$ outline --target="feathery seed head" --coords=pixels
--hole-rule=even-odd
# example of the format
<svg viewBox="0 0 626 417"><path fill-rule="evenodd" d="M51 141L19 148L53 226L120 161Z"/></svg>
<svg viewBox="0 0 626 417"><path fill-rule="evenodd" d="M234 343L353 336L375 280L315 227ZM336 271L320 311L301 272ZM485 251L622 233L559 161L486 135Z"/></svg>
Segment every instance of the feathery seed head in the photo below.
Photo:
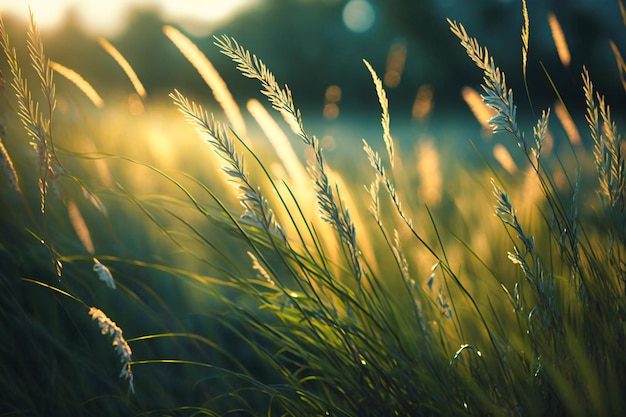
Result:
<svg viewBox="0 0 626 417"><path fill-rule="evenodd" d="M113 289L116 289L115 283L109 268L104 265L99 261L95 258L93 258L94 264L93 271L96 272L100 280L105 282L107 286Z"/></svg>

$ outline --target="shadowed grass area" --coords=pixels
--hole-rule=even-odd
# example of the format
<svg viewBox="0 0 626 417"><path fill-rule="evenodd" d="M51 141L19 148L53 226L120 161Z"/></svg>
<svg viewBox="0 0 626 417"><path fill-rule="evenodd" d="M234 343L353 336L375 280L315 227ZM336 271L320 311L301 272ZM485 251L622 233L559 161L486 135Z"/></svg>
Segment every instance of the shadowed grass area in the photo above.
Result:
<svg viewBox="0 0 626 417"><path fill-rule="evenodd" d="M245 119L213 66L183 34L168 26L164 32L209 84L229 123L175 89L167 106L139 90L124 102L104 96L102 109L85 110L84 97L57 98L56 76L64 73L84 90L69 69L48 62L34 19L27 34L28 61L20 61L2 24L0 34L9 69L1 147L6 176L0 197L2 216L0 317L4 339L0 389L7 394L0 405L7 415L372 415L616 415L624 408L626 313L624 142L603 95L594 90L591 74L583 67L580 86L585 99L587 140L554 140L551 109L531 109L541 115L530 129L518 122L517 105L495 60L458 22L449 21L451 30L482 74L482 101L491 111L487 124L499 141L491 157L484 144L471 142L475 161L450 151L443 152L438 138L422 137L409 153L393 134L388 96L375 69L365 60L381 109L380 126L356 148L327 156L322 138L312 133L289 88L280 84L262 61L228 36L215 37L215 44L246 77L257 80L274 116L258 100L247 103L254 122ZM524 1L522 39L524 78L530 32ZM141 84L120 54L110 52L136 86Z"/></svg>

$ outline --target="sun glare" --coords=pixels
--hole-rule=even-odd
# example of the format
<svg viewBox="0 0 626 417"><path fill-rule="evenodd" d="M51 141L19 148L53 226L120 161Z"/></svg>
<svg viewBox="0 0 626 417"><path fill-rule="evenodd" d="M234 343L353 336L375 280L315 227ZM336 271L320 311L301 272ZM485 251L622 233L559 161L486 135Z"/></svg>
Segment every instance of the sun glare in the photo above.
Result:
<svg viewBox="0 0 626 417"><path fill-rule="evenodd" d="M193 35L204 35L213 29L215 24L225 21L244 9L258 3L261 0L110 0L105 2L94 0L31 0L27 2L20 0L2 0L0 4L0 14L12 15L24 19L28 19L29 7L36 17L38 25L43 30L54 29L63 23L65 18L71 10L85 30L93 34L101 36L113 36L124 28L130 14L134 9L151 8L157 11L165 21L177 24Z"/></svg>
<svg viewBox="0 0 626 417"><path fill-rule="evenodd" d="M351 0L344 6L342 17L343 17L343 21L346 27L353 32L358 33L362 33L368 31L375 24L376 14L374 8L367 0Z"/></svg>

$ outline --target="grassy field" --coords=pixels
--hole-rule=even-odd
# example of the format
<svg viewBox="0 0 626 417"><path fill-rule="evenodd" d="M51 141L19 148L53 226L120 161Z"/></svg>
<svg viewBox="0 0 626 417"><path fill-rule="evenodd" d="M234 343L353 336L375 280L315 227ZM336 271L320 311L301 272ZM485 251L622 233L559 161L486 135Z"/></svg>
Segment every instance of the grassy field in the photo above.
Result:
<svg viewBox="0 0 626 417"><path fill-rule="evenodd" d="M126 72L134 89L126 94L95 97L81 77L48 59L34 20L26 37L29 52L19 60L3 24L0 28L4 78L0 132L2 143L0 264L2 345L0 414L5 415L286 415L298 416L477 415L618 415L624 409L626 321L626 243L624 142L609 106L593 87L593 75L581 68L580 87L584 103L557 103L554 109L525 109L524 119L536 114L532 124L518 122L516 103L529 102L522 91L513 96L494 58L456 22L448 23L477 68L477 86L482 81L482 99L470 88L463 95L483 125L457 121L438 127L411 120L400 124L396 134L387 95L376 69L364 62L380 105L378 121L342 116L331 122L301 114L294 98L263 63L230 37L215 37L215 44L247 77L259 81L260 95L238 106L209 62L182 33L166 25L163 33L182 52L181 64L196 67L214 94L197 103L175 89L168 99L148 96L110 44L103 46ZM530 33L526 19L520 47L525 75ZM568 124L569 107L586 109L573 126Z"/></svg>

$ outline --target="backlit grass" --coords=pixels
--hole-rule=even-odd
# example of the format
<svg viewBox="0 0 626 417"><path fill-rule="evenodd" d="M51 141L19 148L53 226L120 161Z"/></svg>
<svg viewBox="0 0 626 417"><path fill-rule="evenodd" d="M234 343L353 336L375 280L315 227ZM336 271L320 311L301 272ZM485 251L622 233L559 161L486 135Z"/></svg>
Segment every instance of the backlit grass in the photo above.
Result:
<svg viewBox="0 0 626 417"><path fill-rule="evenodd" d="M247 103L253 120L246 120L213 66L183 34L167 25L166 35L203 76L223 110L193 101L184 91L172 90L169 101L151 100L121 54L108 42L99 42L125 70L136 90L123 103L119 97L101 97L103 106L80 95L90 88L67 69L49 61L33 18L27 37L28 59L18 58L3 24L0 31L7 67L1 155L3 162L1 267L3 345L1 409L9 415L357 415L617 415L624 408L626 317L624 141L601 92L594 91L592 75L583 67L579 81L586 111L582 138L553 138L554 112L566 120L568 102L558 109L533 109L540 117L528 128L518 122L518 105L496 60L460 23L449 21L451 30L476 66L484 108L477 107L475 89L463 90L476 114L491 114L486 124L498 141L493 157L472 141L478 163L470 163L451 152L442 152L436 138L418 140L412 153L399 152L387 95L375 67L364 61L380 106L380 125L354 149L328 157L321 138L314 134L290 89L278 81L264 62L228 36L215 37L215 46L235 63L243 76L259 81L261 95ZM530 30L525 3L522 34L523 78L526 73Z"/></svg>

